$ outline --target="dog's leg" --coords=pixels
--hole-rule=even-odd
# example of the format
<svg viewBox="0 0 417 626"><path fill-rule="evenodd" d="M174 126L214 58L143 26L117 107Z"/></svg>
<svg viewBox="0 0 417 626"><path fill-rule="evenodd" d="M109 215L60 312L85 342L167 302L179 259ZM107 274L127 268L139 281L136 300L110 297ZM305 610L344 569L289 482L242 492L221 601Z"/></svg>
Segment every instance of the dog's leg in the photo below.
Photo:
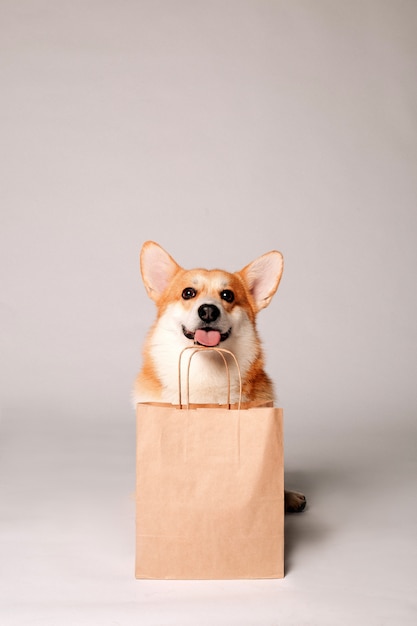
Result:
<svg viewBox="0 0 417 626"><path fill-rule="evenodd" d="M301 512L305 509L307 501L303 494L298 492L290 491L285 490L285 512Z"/></svg>

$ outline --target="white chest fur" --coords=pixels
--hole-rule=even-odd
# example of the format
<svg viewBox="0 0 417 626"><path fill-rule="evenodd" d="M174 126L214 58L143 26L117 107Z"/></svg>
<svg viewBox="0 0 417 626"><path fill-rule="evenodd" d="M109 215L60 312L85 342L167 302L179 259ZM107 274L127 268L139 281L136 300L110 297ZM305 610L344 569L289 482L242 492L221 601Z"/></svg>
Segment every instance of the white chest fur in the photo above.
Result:
<svg viewBox="0 0 417 626"><path fill-rule="evenodd" d="M186 401L186 385L188 365L190 358L189 379L190 402L201 403L226 403L228 398L228 378L224 362L220 355L209 351L200 352L192 357L193 352L189 350L182 355L181 364L182 398ZM189 346L190 342L178 330L178 326L173 327L168 314L165 319L161 319L152 336L149 347L151 357L159 379L162 384L162 395L161 400L165 402L177 403L179 395L179 377L178 370L180 353L184 348ZM234 354L239 364L242 380L256 356L257 348L257 341L254 329L247 317L243 316L239 325L235 325L229 339L220 345ZM225 355L230 373L230 398L233 403L239 401L239 376L234 360L231 356Z"/></svg>

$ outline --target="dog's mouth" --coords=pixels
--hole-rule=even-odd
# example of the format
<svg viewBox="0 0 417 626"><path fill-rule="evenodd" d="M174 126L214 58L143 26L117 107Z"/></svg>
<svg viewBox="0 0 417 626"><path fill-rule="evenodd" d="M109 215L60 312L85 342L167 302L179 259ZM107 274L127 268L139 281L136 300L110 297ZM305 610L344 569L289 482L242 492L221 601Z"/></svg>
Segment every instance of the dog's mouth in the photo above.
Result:
<svg viewBox="0 0 417 626"><path fill-rule="evenodd" d="M210 327L206 327L198 329L197 328L194 332L187 330L184 325L182 328L184 336L188 339L193 340L195 344L207 347L214 347L218 346L221 342L225 341L230 336L232 329L230 328L227 332L223 333L216 329Z"/></svg>

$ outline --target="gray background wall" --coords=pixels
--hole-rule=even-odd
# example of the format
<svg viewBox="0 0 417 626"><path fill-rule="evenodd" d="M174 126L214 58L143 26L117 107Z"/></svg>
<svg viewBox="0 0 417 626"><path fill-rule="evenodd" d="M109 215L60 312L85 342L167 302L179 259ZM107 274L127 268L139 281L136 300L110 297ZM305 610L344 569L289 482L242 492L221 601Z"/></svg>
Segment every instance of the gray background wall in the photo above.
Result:
<svg viewBox="0 0 417 626"><path fill-rule="evenodd" d="M367 413L407 412L414 404L416 290L414 281L416 208L416 8L414 2L93 2L38 2L2 2L2 87L1 321L4 398L5 406L59 406L63 401L83 417L120 416L128 412L129 386L139 363L140 343L154 313L140 282L137 257L142 242L150 237L163 244L184 266L220 266L234 271L268 249L280 248L286 259L284 279L271 308L263 313L259 323L267 349L269 370L278 384L281 401L298 413L321 405L316 417L348 407L367 407Z"/></svg>

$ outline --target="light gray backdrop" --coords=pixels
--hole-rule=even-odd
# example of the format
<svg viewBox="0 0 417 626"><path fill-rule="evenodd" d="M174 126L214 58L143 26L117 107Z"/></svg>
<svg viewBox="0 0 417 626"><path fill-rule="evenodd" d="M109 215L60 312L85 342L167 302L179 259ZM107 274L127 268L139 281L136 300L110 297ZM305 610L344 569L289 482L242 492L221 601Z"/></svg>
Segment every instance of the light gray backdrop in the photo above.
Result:
<svg viewBox="0 0 417 626"><path fill-rule="evenodd" d="M342 463L347 476L360 457L367 471L373 454L389 477L403 463L404 476L413 476L416 399L416 115L417 4L410 1L244 0L211 1L2 0L0 4L1 52L1 248L0 334L3 447L7 483L14 472L31 475L33 447L23 434L44 432L37 454L46 458L50 446L65 445L66 435L103 429L122 438L118 454L128 451L121 496L128 492L133 460L134 417L130 403L130 387L140 364L141 343L155 313L140 281L138 258L141 243L150 238L162 244L182 265L239 269L261 253L277 247L286 257L282 284L270 307L260 315L259 326L267 354L267 368L276 383L286 417L287 457L295 486L319 493L320 474L331 475ZM20 522L22 530L8 556L12 562L31 519L24 504L29 494L12 488L14 505L4 505L10 525ZM415 507L413 493L397 495L402 480L377 500L397 509ZM51 494L60 490L59 472L45 460L40 480L54 473L57 482L48 483ZM17 591L10 619L18 620L24 601ZM404 554L415 548L415 532L404 547ZM287 615L295 615L296 600L289 598ZM55 623L65 624L58 599ZM327 624L319 602L316 623ZM19 463L19 446L25 449L26 466ZM99 459L83 456L87 470ZM292 624L314 623L300 614ZM337 481L331 485L335 494L344 488ZM251 623L268 623L254 614ZM351 603L339 600L345 614ZM49 423L57 436L48 440ZM120 568L130 583L131 570ZM315 562L307 579L318 572ZM306 516L314 514L314 499ZM45 565L43 576L54 575ZM403 619L416 617L413 609Z"/></svg>

